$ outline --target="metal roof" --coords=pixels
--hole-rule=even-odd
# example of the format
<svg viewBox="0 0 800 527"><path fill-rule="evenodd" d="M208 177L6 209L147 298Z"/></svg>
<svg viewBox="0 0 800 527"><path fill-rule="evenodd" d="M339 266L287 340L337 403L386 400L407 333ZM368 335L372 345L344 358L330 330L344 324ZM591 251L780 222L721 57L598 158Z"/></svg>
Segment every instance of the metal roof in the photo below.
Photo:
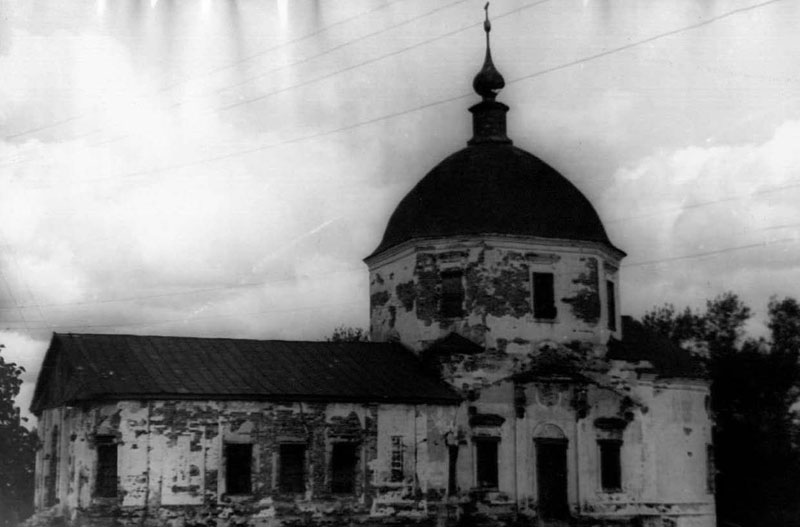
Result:
<svg viewBox="0 0 800 527"><path fill-rule="evenodd" d="M701 365L693 358L689 352L675 345L666 337L647 328L640 322L628 316L622 316L622 340L611 339L608 344L608 351L605 357L610 360L622 360L630 362L649 361L653 366L655 371L662 377L687 377L691 378L704 377Z"/></svg>
<svg viewBox="0 0 800 527"><path fill-rule="evenodd" d="M77 402L107 399L197 399L355 401L458 404L460 396L444 382L425 370L415 355L399 344L358 342L268 341L238 339L55 333L40 373L31 409L36 414L43 409Z"/></svg>
<svg viewBox="0 0 800 527"><path fill-rule="evenodd" d="M597 242L625 255L611 244L599 216L587 198L568 180L545 162L525 151L508 144L485 143L472 145L446 158L421 180L401 201L391 216L380 244L367 259L409 240L468 235L511 235Z"/></svg>

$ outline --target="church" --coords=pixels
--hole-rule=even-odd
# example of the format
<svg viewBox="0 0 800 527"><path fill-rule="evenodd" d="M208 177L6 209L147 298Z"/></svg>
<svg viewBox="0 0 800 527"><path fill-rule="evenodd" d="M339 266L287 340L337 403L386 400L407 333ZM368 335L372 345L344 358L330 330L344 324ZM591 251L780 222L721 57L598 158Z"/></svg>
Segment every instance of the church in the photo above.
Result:
<svg viewBox="0 0 800 527"><path fill-rule="evenodd" d="M124 335L54 334L35 389L32 410L39 419L35 513L28 525L121 526L443 525L600 525L670 527L711 527L715 525L714 474L708 383L689 355L619 312L622 251L612 244L593 205L572 183L542 160L512 144L506 129L507 105L495 100L505 81L492 62L487 19L485 63L472 84L481 100L472 106L473 134L466 147L441 161L398 203L378 247L366 258L370 288L370 342L311 342Z"/></svg>

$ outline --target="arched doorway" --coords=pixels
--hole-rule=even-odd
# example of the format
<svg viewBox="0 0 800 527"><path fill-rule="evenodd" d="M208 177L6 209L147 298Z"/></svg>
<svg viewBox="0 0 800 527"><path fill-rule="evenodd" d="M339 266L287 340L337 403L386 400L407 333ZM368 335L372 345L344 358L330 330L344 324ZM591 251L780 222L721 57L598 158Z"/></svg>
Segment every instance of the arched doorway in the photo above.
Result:
<svg viewBox="0 0 800 527"><path fill-rule="evenodd" d="M551 424L542 424L535 430L534 437L536 452L536 471L538 510L540 517L544 519L560 519L568 517L569 511L567 492L568 479L567 474L567 449L568 441L564 433L558 426Z"/></svg>

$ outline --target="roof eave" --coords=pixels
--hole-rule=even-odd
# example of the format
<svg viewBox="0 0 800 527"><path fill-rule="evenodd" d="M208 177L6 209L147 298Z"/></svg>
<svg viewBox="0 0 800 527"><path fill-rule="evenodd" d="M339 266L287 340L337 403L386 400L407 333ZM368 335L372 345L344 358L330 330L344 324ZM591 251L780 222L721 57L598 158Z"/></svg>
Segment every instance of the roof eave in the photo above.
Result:
<svg viewBox="0 0 800 527"><path fill-rule="evenodd" d="M261 402L286 403L303 402L389 404L401 404L416 405L429 404L447 406L456 406L462 403L462 397L454 393L448 396L432 397L379 397L328 395L298 395L290 396L286 395L254 394L186 394L164 393L158 394L136 393L122 394L95 394L90 397L80 398L62 402L58 404L41 405L31 409L33 414L39 416L44 410L66 406L71 406L126 401L220 401Z"/></svg>

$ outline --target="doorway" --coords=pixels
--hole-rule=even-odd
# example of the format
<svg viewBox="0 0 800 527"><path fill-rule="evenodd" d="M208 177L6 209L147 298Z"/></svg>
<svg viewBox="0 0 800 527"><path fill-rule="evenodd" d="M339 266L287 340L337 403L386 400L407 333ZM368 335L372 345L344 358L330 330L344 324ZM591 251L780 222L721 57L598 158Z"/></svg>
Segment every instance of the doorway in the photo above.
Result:
<svg viewBox="0 0 800 527"><path fill-rule="evenodd" d="M538 501L538 508L541 519L563 519L568 517L569 510L567 492L567 441L563 439L536 439L536 458Z"/></svg>

